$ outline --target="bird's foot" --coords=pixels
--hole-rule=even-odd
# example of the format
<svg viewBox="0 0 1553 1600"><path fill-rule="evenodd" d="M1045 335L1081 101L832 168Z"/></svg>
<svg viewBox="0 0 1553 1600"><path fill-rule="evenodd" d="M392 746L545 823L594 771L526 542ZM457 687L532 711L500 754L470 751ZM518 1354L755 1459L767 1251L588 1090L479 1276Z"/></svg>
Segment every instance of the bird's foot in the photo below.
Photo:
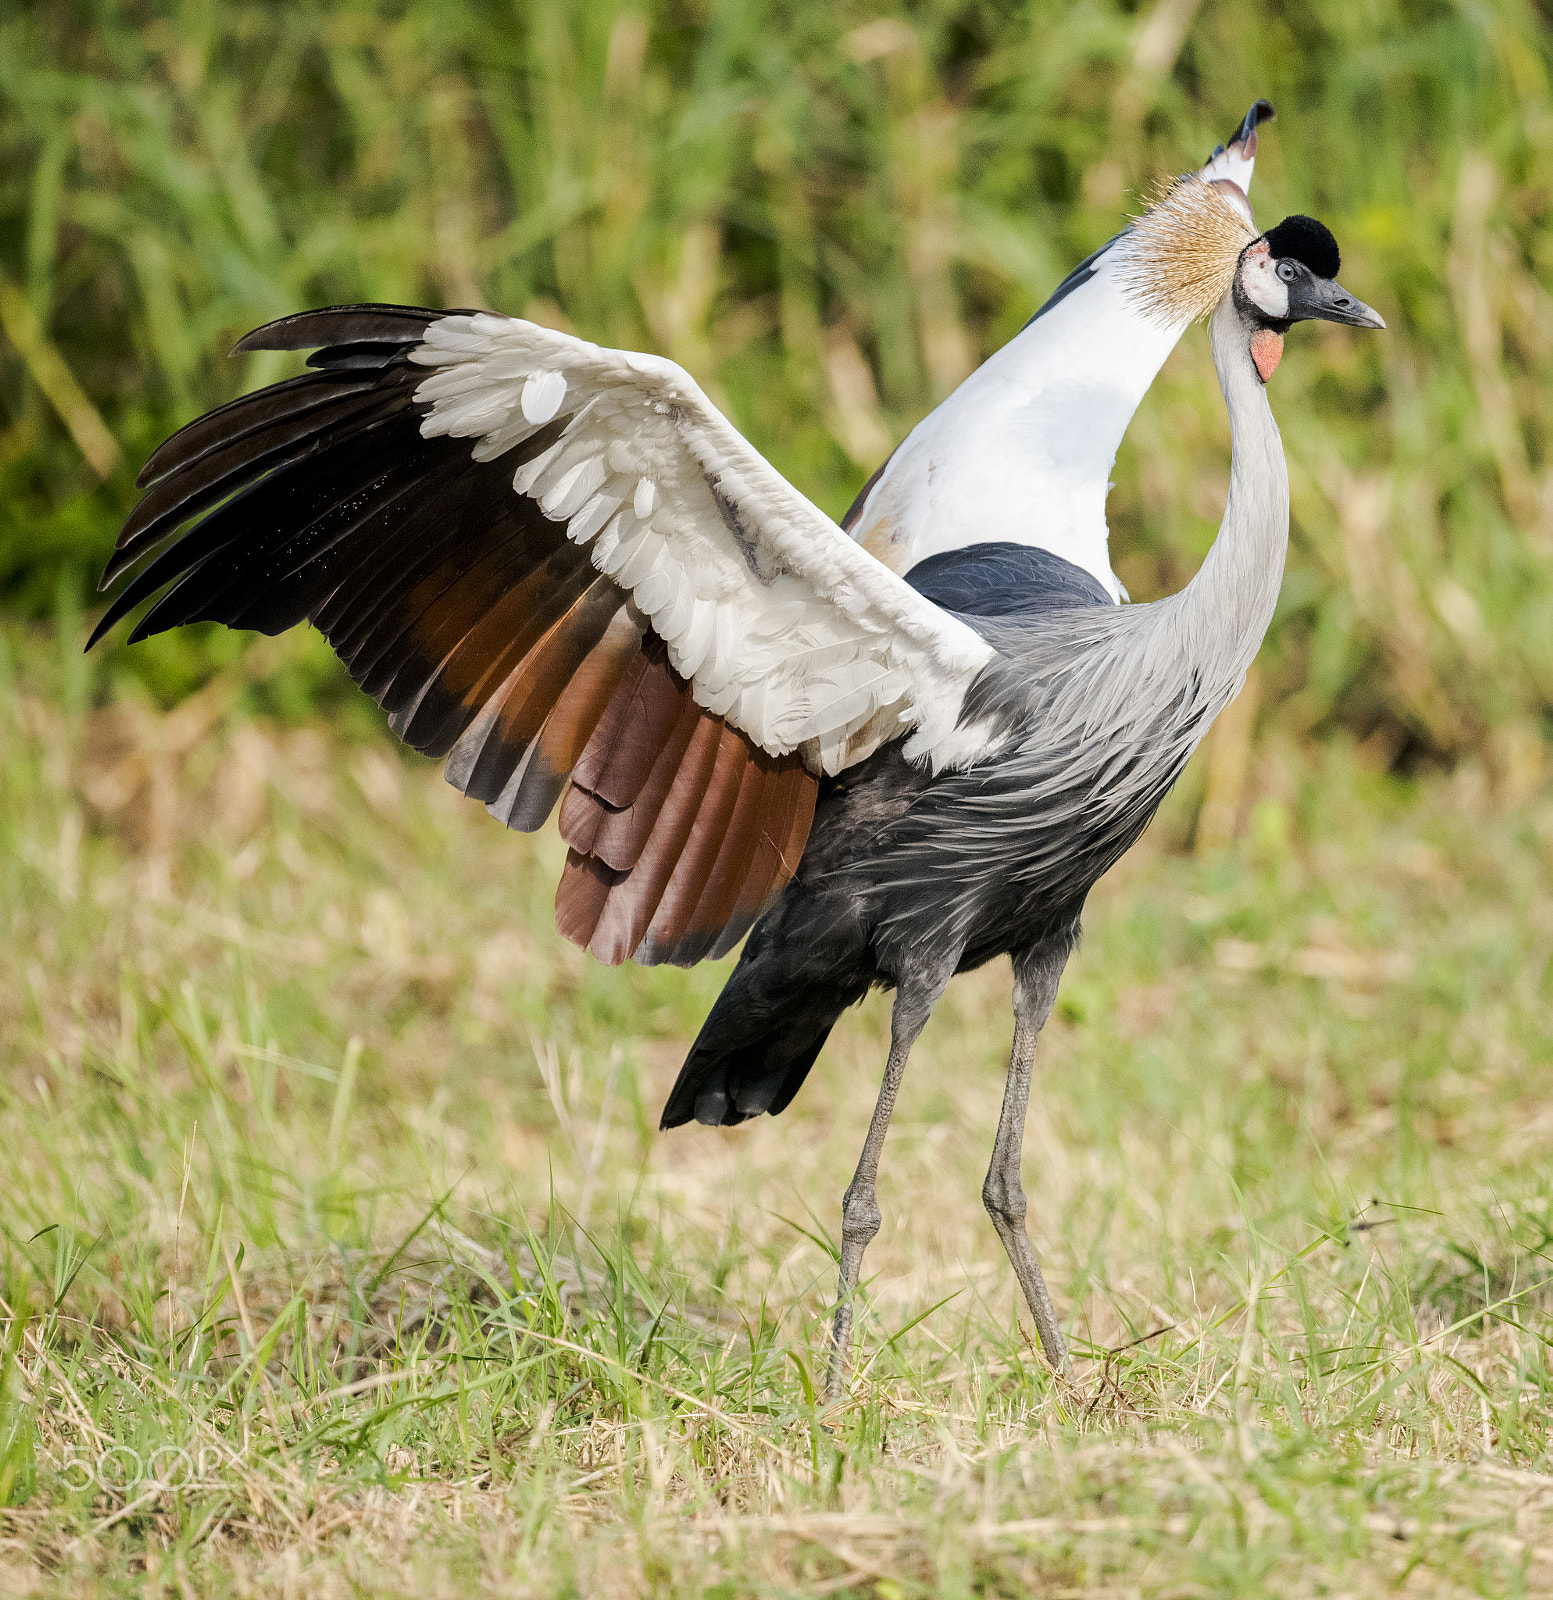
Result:
<svg viewBox="0 0 1553 1600"><path fill-rule="evenodd" d="M844 1398L849 1365L853 1315L850 1296L846 1295L838 1302L834 1315L830 1339L830 1355L824 1399L827 1406L835 1404Z"/></svg>

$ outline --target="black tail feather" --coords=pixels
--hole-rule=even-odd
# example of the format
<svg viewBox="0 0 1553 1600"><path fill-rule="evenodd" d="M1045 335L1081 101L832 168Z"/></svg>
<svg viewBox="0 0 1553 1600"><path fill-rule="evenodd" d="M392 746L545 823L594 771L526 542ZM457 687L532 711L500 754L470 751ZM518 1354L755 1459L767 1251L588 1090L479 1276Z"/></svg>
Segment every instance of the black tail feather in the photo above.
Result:
<svg viewBox="0 0 1553 1600"><path fill-rule="evenodd" d="M842 1011L864 998L870 978L863 970L817 979L814 972L780 974L773 983L766 960L745 957L734 971L702 1027L666 1103L660 1125L664 1130L695 1120L707 1126L732 1126L762 1114L779 1115L797 1093Z"/></svg>

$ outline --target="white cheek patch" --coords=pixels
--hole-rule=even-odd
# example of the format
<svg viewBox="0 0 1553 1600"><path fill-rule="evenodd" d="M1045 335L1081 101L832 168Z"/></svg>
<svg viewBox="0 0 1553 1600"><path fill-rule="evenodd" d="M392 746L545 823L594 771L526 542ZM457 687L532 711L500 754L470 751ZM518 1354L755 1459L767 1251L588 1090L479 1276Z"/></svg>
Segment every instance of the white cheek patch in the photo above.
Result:
<svg viewBox="0 0 1553 1600"><path fill-rule="evenodd" d="M1287 317L1289 300L1287 286L1277 277L1276 268L1267 245L1263 241L1247 252L1242 265L1240 283L1248 299L1268 316L1280 320Z"/></svg>

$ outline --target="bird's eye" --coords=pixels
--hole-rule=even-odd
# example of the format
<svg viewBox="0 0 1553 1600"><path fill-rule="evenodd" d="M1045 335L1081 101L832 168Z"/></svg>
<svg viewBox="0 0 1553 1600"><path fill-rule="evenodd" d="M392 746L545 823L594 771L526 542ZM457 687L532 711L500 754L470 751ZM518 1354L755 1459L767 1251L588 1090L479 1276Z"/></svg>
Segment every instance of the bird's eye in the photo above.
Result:
<svg viewBox="0 0 1553 1600"><path fill-rule="evenodd" d="M1297 274L1294 264L1289 261L1280 261L1277 266L1277 275L1285 282L1292 282Z"/></svg>

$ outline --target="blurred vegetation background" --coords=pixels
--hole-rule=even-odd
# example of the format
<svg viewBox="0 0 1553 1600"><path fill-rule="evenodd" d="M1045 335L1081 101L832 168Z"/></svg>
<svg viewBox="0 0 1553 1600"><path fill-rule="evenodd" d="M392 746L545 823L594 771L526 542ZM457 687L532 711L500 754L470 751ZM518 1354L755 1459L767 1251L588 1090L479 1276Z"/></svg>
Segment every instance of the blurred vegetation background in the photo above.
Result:
<svg viewBox="0 0 1553 1600"><path fill-rule="evenodd" d="M1260 726L1299 739L1344 730L1393 769L1479 758L1515 791L1536 782L1553 699L1553 494L1549 491L1553 149L1548 18L1523 0L1319 0L1291 3L939 0L889 7L844 0L475 0L14 4L0 11L0 605L27 616L84 604L148 450L190 415L288 371L294 356L225 357L252 325L309 305L372 299L497 308L679 358L786 473L837 515L892 443L1028 317L1072 264L1111 234L1153 176L1198 164L1260 94L1281 116L1263 135L1253 198L1266 223L1299 209L1327 219L1344 247L1344 280L1389 320L1381 339L1302 329L1275 384L1294 484L1294 540L1286 592L1255 690ZM1189 336L1148 399L1123 452L1111 501L1114 563L1136 599L1176 588L1195 568L1217 528L1227 470L1227 427L1201 333ZM169 701L200 682L240 642L183 636L113 661ZM305 708L340 683L325 655L301 656L277 692Z"/></svg>

